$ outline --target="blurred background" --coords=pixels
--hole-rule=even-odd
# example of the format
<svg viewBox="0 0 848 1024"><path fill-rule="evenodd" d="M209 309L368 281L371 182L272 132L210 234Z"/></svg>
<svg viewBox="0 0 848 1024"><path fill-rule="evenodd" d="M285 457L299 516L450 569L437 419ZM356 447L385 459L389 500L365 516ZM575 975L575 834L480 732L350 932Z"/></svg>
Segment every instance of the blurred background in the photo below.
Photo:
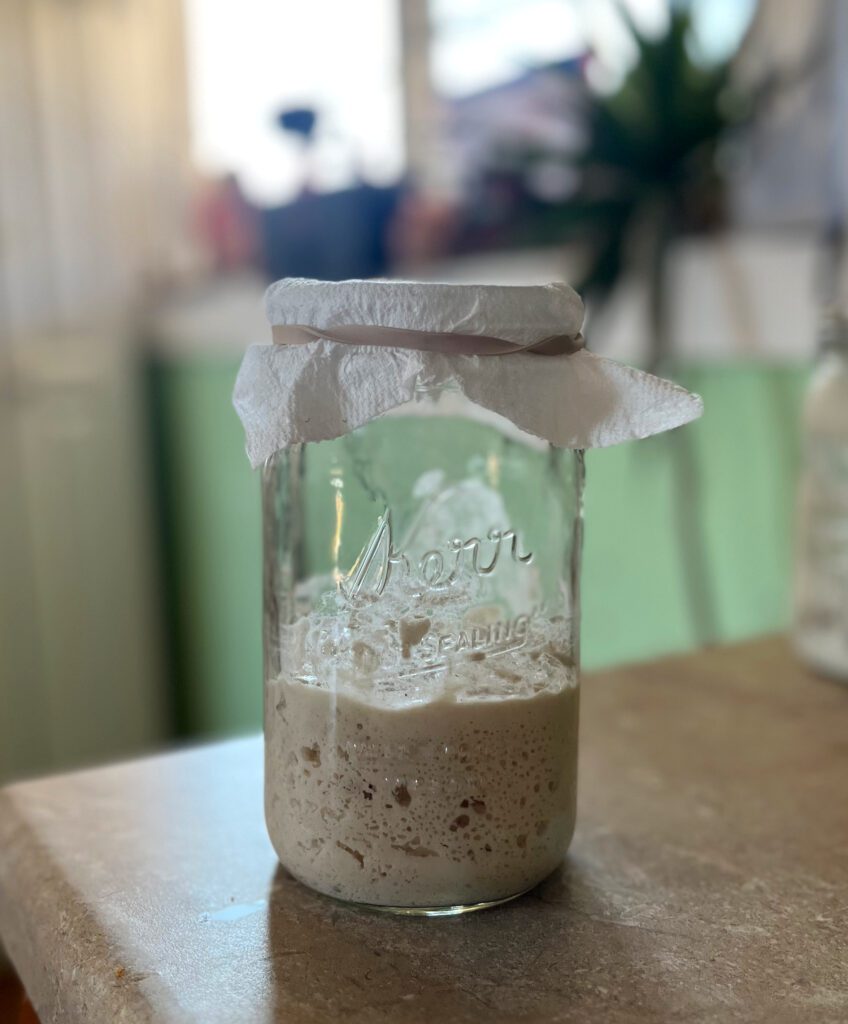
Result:
<svg viewBox="0 0 848 1024"><path fill-rule="evenodd" d="M264 0L2 0L0 24L0 779L133 754L184 739L258 729L261 709L260 483L249 468L230 394L243 348L269 338L260 301L266 282L289 274L335 279L380 275L517 284L566 278L587 297L590 348L667 374L705 396L706 416L685 431L589 455L583 601L584 665L593 668L785 628L789 619L800 410L823 307L835 288L848 181L848 0L436 0L313 0L307 5Z"/></svg>

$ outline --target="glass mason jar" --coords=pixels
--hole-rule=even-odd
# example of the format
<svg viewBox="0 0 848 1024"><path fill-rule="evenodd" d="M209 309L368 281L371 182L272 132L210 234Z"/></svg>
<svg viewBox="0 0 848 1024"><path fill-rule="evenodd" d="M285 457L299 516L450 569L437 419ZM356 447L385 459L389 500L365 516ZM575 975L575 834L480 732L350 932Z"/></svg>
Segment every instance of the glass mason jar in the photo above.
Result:
<svg viewBox="0 0 848 1024"><path fill-rule="evenodd" d="M848 682L848 317L833 310L826 317L822 340L822 353L809 385L803 414L803 464L799 490L795 585L794 645L799 654L813 669Z"/></svg>
<svg viewBox="0 0 848 1024"><path fill-rule="evenodd" d="M523 432L507 420L472 403L451 382L417 388L414 399L336 440L299 445L277 452L263 468L266 816L269 833L282 864L302 883L335 898L404 913L457 913L508 900L535 886L559 865L571 839L575 817L578 711L579 568L582 528L583 452L555 448Z"/></svg>

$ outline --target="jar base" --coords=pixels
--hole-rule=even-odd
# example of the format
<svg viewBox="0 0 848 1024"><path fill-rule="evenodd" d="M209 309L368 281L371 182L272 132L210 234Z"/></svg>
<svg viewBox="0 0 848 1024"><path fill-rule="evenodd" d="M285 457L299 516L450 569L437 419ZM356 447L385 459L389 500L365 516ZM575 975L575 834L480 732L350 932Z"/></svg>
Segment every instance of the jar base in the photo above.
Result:
<svg viewBox="0 0 848 1024"><path fill-rule="evenodd" d="M328 897L346 906L377 913L399 916L424 917L439 917L456 916L499 906L512 901L524 895L531 890L532 886L513 894L493 900L472 903L443 906L421 907L397 906L370 904L346 900L334 896Z"/></svg>

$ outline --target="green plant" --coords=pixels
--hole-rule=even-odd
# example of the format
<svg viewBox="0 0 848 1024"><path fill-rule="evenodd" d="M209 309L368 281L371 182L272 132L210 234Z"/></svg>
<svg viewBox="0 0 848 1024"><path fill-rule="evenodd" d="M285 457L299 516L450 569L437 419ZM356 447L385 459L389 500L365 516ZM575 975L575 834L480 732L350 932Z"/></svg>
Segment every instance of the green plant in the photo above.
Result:
<svg viewBox="0 0 848 1024"><path fill-rule="evenodd" d="M586 144L572 164L579 181L576 191L567 201L538 211L545 235L551 240L575 239L582 243L585 261L578 287L596 307L602 304L634 258L651 267L652 309L661 319L663 263L670 243L679 236L716 230L725 220L724 184L715 159L721 142L748 114L751 106L731 87L729 59L709 67L695 61L691 55L692 16L688 6L677 5L671 10L666 31L650 38L636 26L624 7L618 8L636 49L635 62L619 87L609 94L592 91L586 111ZM663 337L654 359L665 354Z"/></svg>
<svg viewBox="0 0 848 1024"><path fill-rule="evenodd" d="M717 160L720 144L731 128L741 122L750 109L732 87L730 60L705 67L691 56L692 15L687 4L672 7L666 31L654 38L644 34L621 5L618 9L634 43L635 61L620 86L610 94L592 93L588 102L585 145L573 162L578 188L568 201L538 212L548 239L579 241L584 263L576 285L597 314L628 268L638 265L645 271L651 322L651 367L666 363L672 352L667 313L666 270L670 245L681 236L714 231L725 221L725 191ZM690 431L676 431L666 439L675 475L674 520L689 593L690 611L699 639L706 644L718 636L715 603L703 537L701 480Z"/></svg>

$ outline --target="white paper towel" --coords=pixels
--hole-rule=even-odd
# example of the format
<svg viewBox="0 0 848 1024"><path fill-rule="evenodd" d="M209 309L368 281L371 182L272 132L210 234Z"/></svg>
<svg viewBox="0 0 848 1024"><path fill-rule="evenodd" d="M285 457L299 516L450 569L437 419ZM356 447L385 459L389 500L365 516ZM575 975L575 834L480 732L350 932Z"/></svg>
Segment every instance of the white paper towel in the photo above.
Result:
<svg viewBox="0 0 848 1024"><path fill-rule="evenodd" d="M254 468L279 449L295 443L333 439L412 399L416 386L454 381L471 401L505 417L526 432L565 448L601 447L662 432L697 418L703 410L702 399L667 381L585 351L569 355L549 356L520 352L496 356L460 355L411 349L342 344L323 338L303 344L251 346L246 353L235 385L234 404L245 428L247 453ZM266 303L272 324L307 325L319 330L351 325L498 337L524 346L555 334L577 335L582 321L582 303L568 286L508 287L371 282L285 282L270 287Z"/></svg>
<svg viewBox="0 0 848 1024"><path fill-rule="evenodd" d="M556 334L579 335L584 313L582 301L575 291L562 282L533 286L508 286L453 284L379 280L328 282L299 279L285 279L271 285L266 293L266 311L271 325L307 325L319 331L348 326L375 326L431 333L491 336L520 345L527 345Z"/></svg>

